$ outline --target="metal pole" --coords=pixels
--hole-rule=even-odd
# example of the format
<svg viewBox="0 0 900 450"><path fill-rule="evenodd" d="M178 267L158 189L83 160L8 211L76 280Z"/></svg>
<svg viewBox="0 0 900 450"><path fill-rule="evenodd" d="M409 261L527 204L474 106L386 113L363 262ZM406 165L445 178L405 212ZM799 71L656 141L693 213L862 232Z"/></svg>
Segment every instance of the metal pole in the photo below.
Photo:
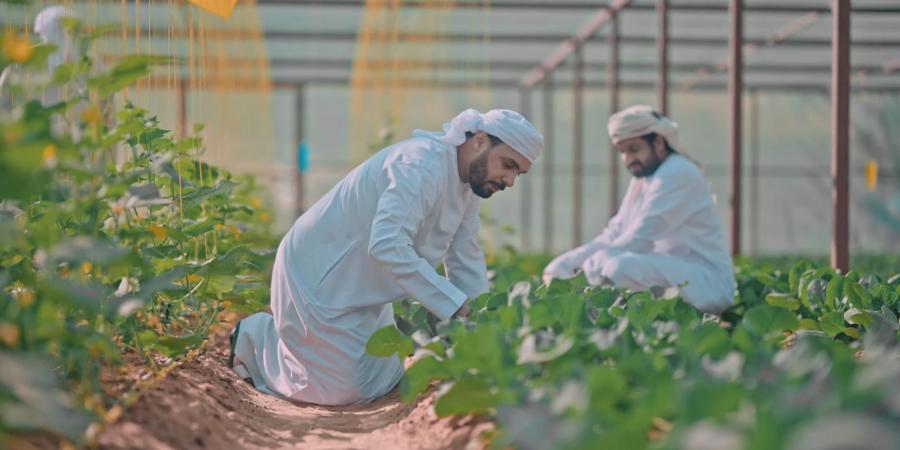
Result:
<svg viewBox="0 0 900 450"><path fill-rule="evenodd" d="M297 158L295 168L295 204L296 216L300 216L305 211L304 196L304 175L301 169L301 147L305 139L304 118L305 105L304 86L301 84L296 87L295 94L295 128L296 156Z"/></svg>
<svg viewBox="0 0 900 450"><path fill-rule="evenodd" d="M187 91L187 80L180 80L177 85L177 94L178 98L176 124L176 134L178 138L183 138L186 136L187 128L187 103L186 99Z"/></svg>
<svg viewBox="0 0 900 450"><path fill-rule="evenodd" d="M849 179L848 175L849 157L849 110L850 24L851 0L832 0L832 80L831 84L832 116L832 158L831 165L833 181L832 199L833 213L833 232L831 244L831 266L845 273L849 270L849 216L848 212L849 198Z"/></svg>
<svg viewBox="0 0 900 450"><path fill-rule="evenodd" d="M520 212L521 216L521 246L522 251L530 249L531 245L531 234L532 230L530 201L532 197L532 190L531 183L526 180L522 180L522 192ZM521 87L519 91L520 93L520 113L530 120L531 112L531 88Z"/></svg>
<svg viewBox="0 0 900 450"><path fill-rule="evenodd" d="M581 246L582 228L582 194L583 162L583 76L583 47L578 47L573 54L574 59L573 70L573 136L573 236L573 247Z"/></svg>
<svg viewBox="0 0 900 450"><path fill-rule="evenodd" d="M669 38L668 33L668 4L667 0L657 0L656 7L658 18L658 33L657 40L658 62L657 101L659 111L663 114L668 114L668 42Z"/></svg>
<svg viewBox="0 0 900 450"><path fill-rule="evenodd" d="M750 92L750 100L751 104L750 113L750 134L751 172L750 176L751 188L751 204L750 208L751 214L751 244L752 254L755 256L759 254L760 245L759 238L759 133L759 92L755 89Z"/></svg>
<svg viewBox="0 0 900 450"><path fill-rule="evenodd" d="M593 39L595 34L611 17L614 13L628 6L632 0L612 0L609 5L590 17L579 28L574 36L561 42L558 48L546 59L539 65L526 74L520 82L524 86L532 86L540 82L543 78L561 65L566 58L577 50L589 39Z"/></svg>
<svg viewBox="0 0 900 450"><path fill-rule="evenodd" d="M554 164L553 159L555 150L554 147L554 89L552 75L551 73L544 79L543 94L543 113L545 148L543 160L544 174L544 192L543 196L544 206L544 234L543 245L544 251L548 253L552 251L553 227L554 218L553 179Z"/></svg>
<svg viewBox="0 0 900 450"><path fill-rule="evenodd" d="M741 253L741 191L742 175L741 168L742 106L742 5L742 0L729 0L729 10L731 30L729 42L729 59L728 88L730 125L729 130L729 143L731 164L730 183L731 209L731 252L733 256Z"/></svg>
<svg viewBox="0 0 900 450"><path fill-rule="evenodd" d="M610 23L610 28L608 38L608 43L610 50L610 58L608 66L607 84L609 100L609 114L611 115L619 110L619 42L618 15L617 13L612 16ZM610 141L610 152L608 161L610 178L609 193L609 217L612 218L616 214L618 207L618 157L616 149Z"/></svg>

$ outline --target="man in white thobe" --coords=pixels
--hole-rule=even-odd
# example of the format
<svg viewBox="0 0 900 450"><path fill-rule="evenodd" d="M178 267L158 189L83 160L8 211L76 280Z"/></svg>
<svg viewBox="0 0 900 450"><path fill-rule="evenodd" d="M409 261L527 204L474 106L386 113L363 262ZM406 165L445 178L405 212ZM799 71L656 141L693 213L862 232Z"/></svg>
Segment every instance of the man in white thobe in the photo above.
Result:
<svg viewBox="0 0 900 450"><path fill-rule="evenodd" d="M326 405L343 405L370 401L387 393L399 382L404 370L399 357L372 357L365 352L366 341L379 328L394 324L391 302L406 297L417 300L442 320L465 312L464 302L488 290L484 256L476 241L479 224L479 200L512 186L517 176L526 172L543 148L543 138L525 118L511 110L492 110L483 114L471 108L456 116L441 132L414 131L412 138L385 148L356 168L298 219L280 243L273 270L271 293L271 313L257 313L240 321L233 336L233 369L263 392L297 401ZM440 276L434 268L442 261L448 276Z"/></svg>
<svg viewBox="0 0 900 450"><path fill-rule="evenodd" d="M686 156L678 138L677 124L648 106L636 105L615 114L608 121L609 135L624 164L633 175L620 208L600 235L591 241L554 259L544 270L544 280L549 283L553 278L569 279L582 270L591 284L598 285L606 283L635 290L680 286L679 292L683 299L703 312L720 313L732 304L734 279L731 259L725 245L723 230L715 212L713 198L707 182L696 164Z"/></svg>

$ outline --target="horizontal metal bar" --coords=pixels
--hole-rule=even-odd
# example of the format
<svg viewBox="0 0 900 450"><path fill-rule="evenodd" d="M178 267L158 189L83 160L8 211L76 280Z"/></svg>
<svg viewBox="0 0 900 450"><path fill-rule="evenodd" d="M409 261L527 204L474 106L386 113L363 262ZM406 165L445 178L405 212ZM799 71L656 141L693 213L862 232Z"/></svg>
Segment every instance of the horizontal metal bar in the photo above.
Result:
<svg viewBox="0 0 900 450"><path fill-rule="evenodd" d="M508 33L500 34L448 33L429 33L378 31L369 33L363 38L370 42L463 42L485 44L494 42L501 43L557 43L568 42L573 36L562 34ZM204 32L204 41L227 40L237 40L261 38L272 40L356 41L360 38L358 33L350 31L276 31L251 32L242 30L220 30L207 28ZM669 39L669 45L727 47L728 41L727 37L719 38L697 37L678 37L674 36ZM180 29L170 30L163 28L142 28L137 32L144 38L151 35L160 39L171 37L183 39L192 36L194 40L198 40L198 32ZM855 48L888 49L900 49L900 39L855 39L850 45ZM818 47L831 48L831 39L791 39L780 43L779 47ZM630 36L620 33L620 44L633 45L656 45L655 36ZM743 41L748 45L767 46L769 39L749 38ZM121 39L123 32L121 28L109 30L105 38ZM602 35L593 35L584 38L585 42L603 42L606 38ZM130 39L135 35L135 29L126 27L124 35Z"/></svg>
<svg viewBox="0 0 900 450"><path fill-rule="evenodd" d="M228 58L211 60L219 68L235 69L242 68L256 68L263 64L268 64L270 68L291 69L343 69L352 70L356 64L370 71L413 70L421 69L436 70L462 70L521 71L533 68L535 63L528 61L505 61L501 60L489 61L447 60L400 59L396 60L384 59L363 59L359 60L331 58L274 58L270 59L260 58ZM806 64L794 66L782 64L764 63L744 64L744 70L750 72L830 74L831 66L826 64ZM689 63L674 63L669 65L671 71L680 72L691 72L699 70L714 71L715 66L709 64ZM646 62L619 62L619 68L623 70L646 71L656 70L656 63ZM852 67L854 72L860 71L873 74L888 73L897 69L887 70L883 64L870 65L856 65ZM609 65L604 62L587 62L584 68L589 71L604 71ZM108 54L103 56L104 62L113 63L119 56ZM203 64L205 61L195 59L195 64ZM570 62L564 61L560 66L568 66Z"/></svg>
<svg viewBox="0 0 900 450"><path fill-rule="evenodd" d="M608 2L546 1L509 1L457 0L450 7L427 0L406 0L400 3L400 8L415 9L517 9L594 11L608 6ZM269 5L307 7L365 7L365 0L256 0L256 5ZM768 4L747 5L744 12L773 13L800 13L814 11L830 13L828 6L808 6L792 5L787 2L772 2ZM727 13L727 4L719 2L673 5L669 7L670 11L718 12ZM878 14L891 13L900 13L900 7L878 6L854 6L853 12ZM648 4L639 3L628 8L628 10L647 11L653 12L655 7L652 3Z"/></svg>
<svg viewBox="0 0 900 450"><path fill-rule="evenodd" d="M180 78L153 77L140 81L142 87L173 88L182 79L195 88L203 90L242 90L289 89L304 85L351 86L350 76L311 76L293 78L287 77L268 80L250 77L242 78L227 77L217 78L205 78L195 77L193 81L186 77ZM376 84L386 90L393 89L517 89L521 86L518 80L512 79L483 81L479 80L437 80L404 78L392 80L387 78L356 80L365 87L374 88L369 84ZM825 95L830 91L828 82L819 84L799 83L744 83L745 90L802 92L813 92ZM900 92L900 83L895 86L863 86L857 85L852 87L854 92L883 92L896 93ZM653 90L656 84L652 82L633 82L620 81L620 89L632 89ZM725 91L727 85L723 82L710 81L695 86L694 90L707 91ZM605 89L606 83L602 81L589 81L584 83L584 88ZM571 81L554 80L554 88L563 88L571 86Z"/></svg>

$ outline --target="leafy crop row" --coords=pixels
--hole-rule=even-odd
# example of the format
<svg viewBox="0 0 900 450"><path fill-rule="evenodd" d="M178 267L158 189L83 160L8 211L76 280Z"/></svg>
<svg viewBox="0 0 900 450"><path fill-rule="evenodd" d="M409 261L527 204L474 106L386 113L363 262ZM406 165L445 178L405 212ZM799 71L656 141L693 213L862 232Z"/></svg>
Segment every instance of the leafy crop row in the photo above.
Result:
<svg viewBox="0 0 900 450"><path fill-rule="evenodd" d="M205 148L198 135L178 139L159 126L158 118L127 102L115 112L117 90L150 73L152 66L169 60L151 55L131 55L104 69L96 68L88 49L98 33L83 33L74 19L65 24L74 41L77 56L48 72L46 59L55 49L8 33L3 36L0 70L7 75L0 96L0 328L0 433L41 430L78 442L90 422L121 412L119 393L107 391L101 380L122 361L122 354L138 355L152 372L202 344L224 309L252 311L268 299L266 278L272 258L268 218L252 180L240 180L197 159Z"/></svg>
<svg viewBox="0 0 900 450"><path fill-rule="evenodd" d="M399 384L401 399L411 401L433 384L439 385L435 410L439 416L481 414L493 417L499 428L488 439L497 448L656 448L765 449L860 448L862 435L871 448L895 448L900 441L896 425L900 419L900 354L898 350L898 312L900 308L900 281L852 272L845 275L801 261L785 272L740 264L736 272L738 288L734 306L720 316L703 315L671 292L656 299L651 293L588 286L583 277L544 286L518 266L513 257L494 266L492 291L472 301L470 316L440 324L419 305L406 301L396 308L398 328L384 327L369 340L368 351L375 356L412 355L415 361Z"/></svg>

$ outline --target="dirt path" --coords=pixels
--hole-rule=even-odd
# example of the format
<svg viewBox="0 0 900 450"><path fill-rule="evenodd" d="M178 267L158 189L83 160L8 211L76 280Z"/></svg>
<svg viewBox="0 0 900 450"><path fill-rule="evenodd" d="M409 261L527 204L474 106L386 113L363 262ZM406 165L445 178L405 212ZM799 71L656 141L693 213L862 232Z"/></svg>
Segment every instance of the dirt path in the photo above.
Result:
<svg viewBox="0 0 900 450"><path fill-rule="evenodd" d="M481 449L479 434L491 428L491 424L468 417L460 419L438 419L433 412L434 394L423 396L416 403L402 404L395 391L371 404L346 407L328 407L300 405L262 394L240 379L225 366L229 346L224 334L216 336L207 352L171 372L153 388L142 393L140 398L121 419L99 436L100 447L104 449L394 449Z"/></svg>

